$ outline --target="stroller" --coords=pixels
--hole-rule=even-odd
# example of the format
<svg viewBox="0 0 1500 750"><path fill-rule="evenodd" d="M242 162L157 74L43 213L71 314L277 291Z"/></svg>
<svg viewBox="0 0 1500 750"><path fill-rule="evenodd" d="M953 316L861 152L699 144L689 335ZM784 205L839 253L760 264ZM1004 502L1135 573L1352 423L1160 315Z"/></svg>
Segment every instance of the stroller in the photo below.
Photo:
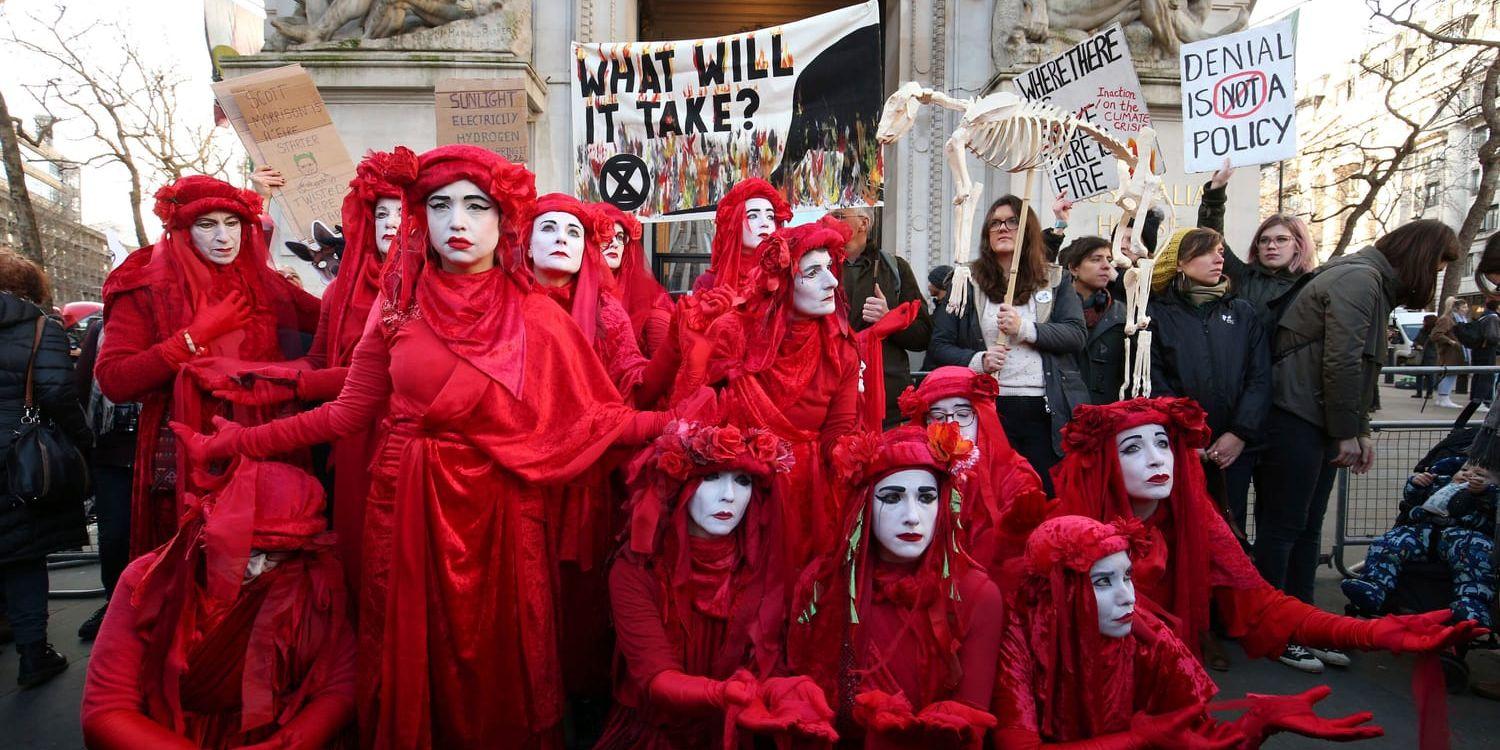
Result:
<svg viewBox="0 0 1500 750"><path fill-rule="evenodd" d="M1376 617L1387 614L1413 614L1447 608L1453 598L1452 574L1447 563L1436 561L1410 562L1403 565L1396 584L1379 612L1363 611L1352 603L1346 604L1345 611L1349 616ZM1467 424L1479 405L1471 401L1460 413L1448 435L1431 448L1413 467L1413 473L1426 471L1439 460L1451 457L1467 457L1479 428ZM1464 659L1470 650L1500 650L1500 640L1494 632L1484 638L1459 647L1455 653L1440 654L1447 689L1453 694L1462 693L1468 687L1470 670Z"/></svg>

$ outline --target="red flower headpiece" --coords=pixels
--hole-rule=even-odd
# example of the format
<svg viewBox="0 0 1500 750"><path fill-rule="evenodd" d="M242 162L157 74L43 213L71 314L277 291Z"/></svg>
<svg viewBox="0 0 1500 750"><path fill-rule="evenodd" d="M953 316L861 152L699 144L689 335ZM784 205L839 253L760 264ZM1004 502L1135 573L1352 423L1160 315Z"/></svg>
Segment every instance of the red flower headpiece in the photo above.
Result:
<svg viewBox="0 0 1500 750"><path fill-rule="evenodd" d="M224 181L204 175L191 175L179 179L156 190L153 212L169 230L185 228L201 215L213 211L226 211L239 215L244 222L256 222L262 210L262 198L254 192L235 187Z"/></svg>
<svg viewBox="0 0 1500 750"><path fill-rule="evenodd" d="M858 430L839 439L832 452L832 462L841 479L850 487L860 487L901 469L925 469L948 476L955 476L967 470L975 455L973 443L964 439L957 425L950 423L934 423L924 428L910 425L902 426L878 435Z"/></svg>
<svg viewBox="0 0 1500 750"><path fill-rule="evenodd" d="M779 229L758 246L758 265L751 272L749 287L768 296L776 296L785 283L790 289L790 281L796 274L801 258L810 251L823 250L829 252L835 268L841 268L845 258L844 248L852 231L847 225L827 215L817 222Z"/></svg>
<svg viewBox="0 0 1500 750"><path fill-rule="evenodd" d="M1059 565L1076 572L1086 572L1101 558L1123 551L1127 551L1132 559L1139 559L1149 550L1150 540L1142 523L1134 517L1120 518L1108 524L1083 516L1069 515L1049 519L1035 529L1027 541L1024 558L1027 572L1033 576L1046 577Z"/></svg>
<svg viewBox="0 0 1500 750"><path fill-rule="evenodd" d="M369 151L356 167L356 176L349 184L350 190L361 202L371 204L381 198L401 198L401 187L390 179L389 175L397 168L414 170L417 163L417 157L412 151L404 146L396 146L392 152ZM414 179L414 172L407 179Z"/></svg>
<svg viewBox="0 0 1500 750"><path fill-rule="evenodd" d="M908 386L897 399L902 414L910 420L920 423L925 421L925 416L933 403L946 398L959 397L967 398L973 403L991 401L998 396L998 383L992 375L972 372L968 367L944 366L934 370L927 375L919 386Z"/></svg>
<svg viewBox="0 0 1500 750"><path fill-rule="evenodd" d="M627 213L612 204L605 202L587 204L610 223L617 223L624 228L627 238L627 242L639 242L643 235L643 227L639 220L632 214ZM610 226L608 236L601 238L601 244L608 244L604 241L613 235L613 228Z"/></svg>
<svg viewBox="0 0 1500 750"><path fill-rule="evenodd" d="M1141 398L1104 405L1082 405L1076 408L1072 419L1062 430L1064 454L1077 454L1095 455L1100 453L1102 443L1112 440L1119 432L1148 424L1159 424L1167 428L1174 441L1183 441L1186 448L1195 449L1207 446L1212 433L1206 423L1206 414L1196 402L1187 398L1162 397L1158 398Z"/></svg>
<svg viewBox="0 0 1500 750"><path fill-rule="evenodd" d="M501 214L502 237L497 250L502 266L510 270L517 269L520 259L512 254L520 247L522 238L527 237L531 211L536 199L535 178L524 166L515 164L487 149L469 145L453 144L438 147L416 157L409 149L394 149L386 166L385 180L403 189L405 205L401 236L411 238L426 235L425 212L419 209L434 190L460 180L467 180L473 183L495 202ZM407 245L419 253L427 249L410 240Z"/></svg>
<svg viewBox="0 0 1500 750"><path fill-rule="evenodd" d="M710 426L688 421L673 420L654 444L656 470L674 479L683 480L722 471L742 471L759 476L789 472L794 461L790 445L770 431L762 428L742 429L734 425Z"/></svg>

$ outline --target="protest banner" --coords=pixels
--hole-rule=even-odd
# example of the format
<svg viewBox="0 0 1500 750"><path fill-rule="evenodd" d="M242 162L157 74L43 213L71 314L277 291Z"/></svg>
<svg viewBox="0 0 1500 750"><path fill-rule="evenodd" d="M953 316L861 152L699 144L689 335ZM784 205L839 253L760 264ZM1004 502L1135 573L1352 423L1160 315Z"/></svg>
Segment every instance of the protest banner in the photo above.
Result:
<svg viewBox="0 0 1500 750"><path fill-rule="evenodd" d="M1114 24L1069 49L1016 76L1011 82L1017 94L1029 100L1048 102L1112 133L1121 140L1131 144L1141 129L1152 124L1123 30L1118 24ZM1118 189L1120 185L1115 159L1093 138L1080 132L1073 136L1068 154L1052 169L1050 195L1064 191L1071 200L1080 200ZM1165 164L1154 142L1152 170L1159 174L1165 171Z"/></svg>
<svg viewBox="0 0 1500 750"><path fill-rule="evenodd" d="M312 221L319 220L331 227L340 224L342 198L356 171L312 79L300 66L295 64L212 85L214 93L252 159L259 165L268 165L282 172L287 185L273 190L273 196L290 220L289 234L303 239L311 236Z"/></svg>
<svg viewBox="0 0 1500 750"><path fill-rule="evenodd" d="M1182 46L1180 54L1183 125L1184 169L1189 172L1217 171L1226 155L1235 167L1275 162L1296 155L1295 94L1295 46L1297 13L1278 22Z"/></svg>
<svg viewBox="0 0 1500 750"><path fill-rule="evenodd" d="M664 42L573 44L572 83L576 194L587 201L606 200L647 220L690 219L710 215L720 197L739 181L752 177L767 178L783 190L794 207L864 204L877 199L884 168L875 133L883 101L878 5L871 1L779 26L717 38Z"/></svg>
<svg viewBox="0 0 1500 750"><path fill-rule="evenodd" d="M529 163L528 109L524 78L505 78L501 79L442 79L435 84L436 145L469 144L486 148L517 164Z"/></svg>

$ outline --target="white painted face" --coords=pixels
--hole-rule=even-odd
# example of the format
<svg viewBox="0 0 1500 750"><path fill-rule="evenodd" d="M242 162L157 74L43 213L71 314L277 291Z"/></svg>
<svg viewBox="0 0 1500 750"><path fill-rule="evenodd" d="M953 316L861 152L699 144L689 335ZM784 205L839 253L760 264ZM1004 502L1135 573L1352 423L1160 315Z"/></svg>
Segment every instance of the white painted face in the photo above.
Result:
<svg viewBox="0 0 1500 750"><path fill-rule="evenodd" d="M795 312L805 317L822 317L833 313L836 308L836 297L838 281L832 270L832 261L830 253L825 250L812 250L802 256L798 265L798 274L793 287L792 300Z"/></svg>
<svg viewBox="0 0 1500 750"><path fill-rule="evenodd" d="M204 258L215 265L226 266L234 262L240 251L242 232L242 221L238 215L228 211L210 211L196 218L190 228L190 234L193 246Z"/></svg>
<svg viewBox="0 0 1500 750"><path fill-rule="evenodd" d="M533 222L530 247L530 255L535 276L544 283L550 280L555 282L560 279L564 282L580 270L584 251L584 229L580 219L572 213L563 211L551 211L539 215Z"/></svg>
<svg viewBox="0 0 1500 750"><path fill-rule="evenodd" d="M1122 551L1105 556L1094 563L1088 573L1096 603L1099 629L1102 635L1111 638L1125 638L1131 631L1136 600L1131 571L1131 563L1126 552Z"/></svg>
<svg viewBox="0 0 1500 750"><path fill-rule="evenodd" d="M628 238L625 228L619 223L612 224L613 232L609 242L601 250L607 265L611 271L617 271L621 266Z"/></svg>
<svg viewBox="0 0 1500 750"><path fill-rule="evenodd" d="M688 510L694 531L701 530L706 537L721 537L732 533L743 519L752 495L753 483L751 476L744 471L727 471L704 475L691 499Z"/></svg>
<svg viewBox="0 0 1500 750"><path fill-rule="evenodd" d="M431 249L438 254L443 270L452 273L479 273L493 268L501 231L501 213L495 201L470 180L460 180L437 189L426 198L425 207Z"/></svg>
<svg viewBox="0 0 1500 750"><path fill-rule="evenodd" d="M1116 436L1117 449L1126 492L1132 500L1160 501L1170 496L1174 479L1174 459L1168 434L1162 425L1149 424L1119 432Z"/></svg>
<svg viewBox="0 0 1500 750"><path fill-rule="evenodd" d="M876 482L873 489L873 535L888 559L909 562L918 560L932 543L939 504L939 484L933 472L922 469L906 469L889 474Z"/></svg>
<svg viewBox="0 0 1500 750"><path fill-rule="evenodd" d="M379 198L376 203L374 209L374 230L375 244L378 254L383 258L389 251L398 234L401 221L402 203L399 198Z"/></svg>
<svg viewBox="0 0 1500 750"><path fill-rule="evenodd" d="M745 219L742 228L742 245L747 249L757 248L762 241L776 230L776 224L774 210L770 201L763 198L751 198L744 203Z"/></svg>
<svg viewBox="0 0 1500 750"><path fill-rule="evenodd" d="M977 416L970 400L964 397L947 397L934 402L929 409L927 415L928 423L936 423L949 422L957 425L964 439L973 442L977 440Z"/></svg>

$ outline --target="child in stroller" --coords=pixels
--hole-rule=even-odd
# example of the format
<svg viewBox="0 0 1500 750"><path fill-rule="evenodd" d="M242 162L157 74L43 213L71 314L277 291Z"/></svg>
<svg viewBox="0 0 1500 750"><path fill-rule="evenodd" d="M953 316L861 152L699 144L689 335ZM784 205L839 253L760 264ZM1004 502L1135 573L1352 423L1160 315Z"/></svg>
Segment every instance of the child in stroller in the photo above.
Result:
<svg viewBox="0 0 1500 750"><path fill-rule="evenodd" d="M1491 628L1496 578L1493 556L1497 501L1500 497L1500 488L1489 471L1467 462L1464 456L1445 456L1409 476L1395 527L1371 543L1360 577L1343 580L1341 587L1348 599L1360 611L1374 615L1384 609L1405 563L1444 562L1451 574L1451 606L1456 620L1471 619Z"/></svg>

